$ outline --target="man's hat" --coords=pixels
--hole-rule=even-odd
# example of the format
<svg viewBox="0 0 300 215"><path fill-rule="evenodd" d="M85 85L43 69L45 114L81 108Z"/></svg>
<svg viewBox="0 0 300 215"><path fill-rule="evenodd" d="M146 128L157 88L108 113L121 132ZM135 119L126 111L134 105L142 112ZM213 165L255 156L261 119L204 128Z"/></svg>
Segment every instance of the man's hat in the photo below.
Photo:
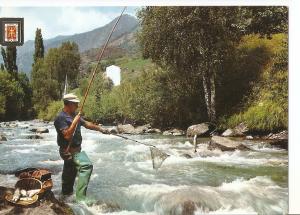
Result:
<svg viewBox="0 0 300 215"><path fill-rule="evenodd" d="M63 101L67 101L77 103L81 102L80 101L76 95L72 93L68 93L70 94L65 94L63 97Z"/></svg>

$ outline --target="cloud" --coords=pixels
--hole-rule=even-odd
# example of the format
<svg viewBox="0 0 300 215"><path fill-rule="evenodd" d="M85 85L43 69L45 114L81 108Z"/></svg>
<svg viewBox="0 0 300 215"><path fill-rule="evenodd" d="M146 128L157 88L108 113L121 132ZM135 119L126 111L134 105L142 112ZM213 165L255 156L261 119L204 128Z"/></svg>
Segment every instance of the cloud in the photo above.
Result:
<svg viewBox="0 0 300 215"><path fill-rule="evenodd" d="M122 7L2 7L0 10L0 17L24 17L24 34L25 40L34 40L35 32L36 28L41 28L43 36L46 39L52 38L59 35L70 35L85 32L102 26L106 24L115 18L121 13ZM129 7L126 11L127 14L134 15L138 7Z"/></svg>

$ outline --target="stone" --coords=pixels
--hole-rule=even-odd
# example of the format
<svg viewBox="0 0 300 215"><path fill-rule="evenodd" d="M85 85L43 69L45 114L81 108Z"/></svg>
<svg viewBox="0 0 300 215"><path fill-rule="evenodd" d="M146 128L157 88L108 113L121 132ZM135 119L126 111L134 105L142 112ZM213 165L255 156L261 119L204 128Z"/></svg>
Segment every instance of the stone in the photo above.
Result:
<svg viewBox="0 0 300 215"><path fill-rule="evenodd" d="M0 141L7 141L7 138L2 134L0 134Z"/></svg>
<svg viewBox="0 0 300 215"><path fill-rule="evenodd" d="M43 139L43 137L39 135L35 134L34 135L30 135L26 137L29 139Z"/></svg>
<svg viewBox="0 0 300 215"><path fill-rule="evenodd" d="M161 133L161 130L156 128L151 128L145 131L147 132L144 133Z"/></svg>
<svg viewBox="0 0 300 215"><path fill-rule="evenodd" d="M249 135L245 137L247 138L245 139L249 140L253 140L255 138L253 136Z"/></svg>
<svg viewBox="0 0 300 215"><path fill-rule="evenodd" d="M135 132L135 128L130 124L124 124L126 125L119 124L117 127L118 133L130 134L134 134Z"/></svg>
<svg viewBox="0 0 300 215"><path fill-rule="evenodd" d="M270 133L267 137L266 135L265 139L274 139L287 140L288 138L288 132L289 131L285 130L278 133L274 133L276 134Z"/></svg>
<svg viewBox="0 0 300 215"><path fill-rule="evenodd" d="M108 131L113 134L117 134L118 132L118 130L116 126L112 126L114 127L108 128Z"/></svg>
<svg viewBox="0 0 300 215"><path fill-rule="evenodd" d="M167 130L163 132L163 135L167 135L180 136L185 135L185 132L182 130L175 128L173 129Z"/></svg>
<svg viewBox="0 0 300 215"><path fill-rule="evenodd" d="M41 133L49 133L49 129L45 128L33 128L29 130L32 132Z"/></svg>
<svg viewBox="0 0 300 215"><path fill-rule="evenodd" d="M193 125L189 127L188 126L187 132L187 136L189 137L193 137L194 135L201 136L209 136L210 126L208 123L202 123L200 124Z"/></svg>
<svg viewBox="0 0 300 215"><path fill-rule="evenodd" d="M151 126L150 124L146 124L146 125L139 126L135 128L135 133L138 134L146 133L149 128L150 130Z"/></svg>
<svg viewBox="0 0 300 215"><path fill-rule="evenodd" d="M242 123L241 123L234 128L234 129L237 134L242 134L243 135L249 131L248 127L247 126L243 121Z"/></svg>
<svg viewBox="0 0 300 215"><path fill-rule="evenodd" d="M233 130L229 128L230 129L225 130L222 134L222 136L227 137L229 137L234 135L234 131Z"/></svg>
<svg viewBox="0 0 300 215"><path fill-rule="evenodd" d="M187 159L191 159L193 157L189 154L185 154L187 153L183 154L180 156L187 158Z"/></svg>
<svg viewBox="0 0 300 215"><path fill-rule="evenodd" d="M226 137L217 136L213 136L211 139L211 140L208 147L209 150L218 149L219 149L222 151L226 151L243 150L248 150L250 149L241 143L237 141L232 140Z"/></svg>

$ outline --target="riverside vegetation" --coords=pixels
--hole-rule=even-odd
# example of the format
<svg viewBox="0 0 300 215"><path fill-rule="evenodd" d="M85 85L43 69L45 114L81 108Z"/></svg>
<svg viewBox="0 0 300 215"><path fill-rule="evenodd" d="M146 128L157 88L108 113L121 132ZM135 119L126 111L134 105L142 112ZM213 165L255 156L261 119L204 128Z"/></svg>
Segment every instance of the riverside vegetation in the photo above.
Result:
<svg viewBox="0 0 300 215"><path fill-rule="evenodd" d="M134 53L107 55L93 84L84 111L85 117L102 123L127 122L138 124L149 123L153 126L165 129L173 127L186 128L192 124L209 121L217 124L220 129L235 126L243 122L253 131L267 132L287 129L288 123L288 64L287 7L145 7L138 12L140 27L135 35L139 48ZM22 73L18 71L16 64L16 50L2 48L3 63L0 73L0 120L26 119L38 117L50 121L62 107L61 97L63 90L65 77L67 73L70 89L79 96L83 96L92 69L95 63L91 61L86 67L82 68L80 62L80 52L75 42L65 42L59 47L50 49L45 53L41 29L36 30L34 61L30 80ZM113 86L112 81L103 75L103 69L112 63L122 68L122 81L120 86Z"/></svg>

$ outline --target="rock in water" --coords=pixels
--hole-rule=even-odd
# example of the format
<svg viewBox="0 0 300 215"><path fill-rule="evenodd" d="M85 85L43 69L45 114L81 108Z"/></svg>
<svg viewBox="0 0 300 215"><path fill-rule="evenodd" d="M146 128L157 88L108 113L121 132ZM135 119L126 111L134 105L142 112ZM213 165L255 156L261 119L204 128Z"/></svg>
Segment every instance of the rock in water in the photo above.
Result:
<svg viewBox="0 0 300 215"><path fill-rule="evenodd" d="M31 139L43 139L43 137L39 135L35 134L34 135L30 135L26 138Z"/></svg>
<svg viewBox="0 0 300 215"><path fill-rule="evenodd" d="M275 147L281 148L284 149L286 149L287 151L288 147L288 131L286 130L283 131L278 133L274 133L276 134L271 133L267 136L266 136L263 138L269 140L269 144Z"/></svg>
<svg viewBox="0 0 300 215"><path fill-rule="evenodd" d="M161 130L156 128L151 128L145 131L147 132L144 133L161 133Z"/></svg>
<svg viewBox="0 0 300 215"><path fill-rule="evenodd" d="M211 150L218 148L219 149L223 151L233 151L238 149L239 150L249 150L249 148L239 142L235 141L225 137L217 136L213 136L210 141L208 149Z"/></svg>
<svg viewBox="0 0 300 215"><path fill-rule="evenodd" d="M0 134L0 141L7 141L7 138L2 134Z"/></svg>
<svg viewBox="0 0 300 215"><path fill-rule="evenodd" d="M133 134L135 133L135 128L130 124L124 124L126 125L119 124L117 127L118 133Z"/></svg>
<svg viewBox="0 0 300 215"><path fill-rule="evenodd" d="M248 132L248 128L246 124L245 123L241 123L233 129L230 128L226 130L222 133L222 136L227 137L239 137L246 136L244 135Z"/></svg>
<svg viewBox="0 0 300 215"><path fill-rule="evenodd" d="M210 126L211 128L210 124L206 123L203 123L199 124L193 125L189 127L188 126L187 132L187 136L189 137L193 137L195 135L199 136L197 137L204 136L208 136L211 129Z"/></svg>
<svg viewBox="0 0 300 215"><path fill-rule="evenodd" d="M149 128L150 130L151 126L150 124L145 124L147 125L144 125L136 127L134 132L137 134L142 134L147 132Z"/></svg>
<svg viewBox="0 0 300 215"><path fill-rule="evenodd" d="M49 129L45 128L33 128L29 130L32 132L41 133L49 133Z"/></svg>
<svg viewBox="0 0 300 215"><path fill-rule="evenodd" d="M168 130L167 130L163 132L163 135L167 135L180 136L184 135L186 133L184 131L176 128Z"/></svg>

